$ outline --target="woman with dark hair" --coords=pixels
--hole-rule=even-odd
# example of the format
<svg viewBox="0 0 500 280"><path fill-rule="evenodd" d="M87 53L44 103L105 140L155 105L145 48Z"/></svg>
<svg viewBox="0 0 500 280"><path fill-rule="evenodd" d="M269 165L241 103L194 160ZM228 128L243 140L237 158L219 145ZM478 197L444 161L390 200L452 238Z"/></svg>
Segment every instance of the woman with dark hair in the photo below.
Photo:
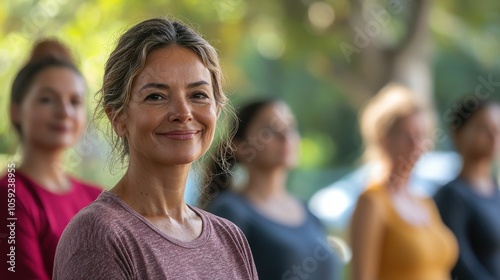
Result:
<svg viewBox="0 0 500 280"><path fill-rule="evenodd" d="M449 116L452 127L452 136L457 151L462 158L463 164L461 171L458 177L440 189L434 196L443 221L453 232L457 238L459 246L459 259L452 272L452 279L485 280L500 280L500 191L492 173L494 160L499 159L500 151L500 103L488 99L480 101L472 95L458 102L454 107L455 111Z"/></svg>
<svg viewBox="0 0 500 280"><path fill-rule="evenodd" d="M214 161L209 169L204 195L201 202L210 212L230 220L241 228L249 242L260 279L340 279L340 268L338 259L327 243L325 230L318 219L308 210L305 204L294 197L287 191L286 186L288 171L297 164L299 137L294 116L285 103L272 100L264 100L250 103L239 110L237 128L233 141L234 152L226 148L219 151L229 166L222 170L219 163ZM248 174L248 180L239 192L234 189L229 172L236 164L245 168Z"/></svg>
<svg viewBox="0 0 500 280"><path fill-rule="evenodd" d="M101 190L93 186L75 179L63 170L63 153L78 141L84 128L86 112L84 104L86 88L84 78L72 62L69 52L65 46L55 40L45 40L37 43L34 48L30 60L17 74L11 88L10 119L20 138L20 145L22 149L22 160L19 166L14 163L9 164L9 173L0 179L1 221L8 221L9 227L4 226L0 227L0 279L51 279L56 246L64 229L74 215L97 198Z"/></svg>
<svg viewBox="0 0 500 280"><path fill-rule="evenodd" d="M111 190L103 192L96 201L76 215L64 232L57 248L53 279L257 279L251 252L243 233L232 223L202 210L187 205L184 200L184 193L191 164L206 153L213 139L219 114L227 112L227 98L222 89L222 75L216 50L197 33L182 23L164 18L157 18L144 21L132 27L121 36L115 49L111 54L106 64L98 114L110 120L112 146L117 150L127 168L125 174Z"/></svg>

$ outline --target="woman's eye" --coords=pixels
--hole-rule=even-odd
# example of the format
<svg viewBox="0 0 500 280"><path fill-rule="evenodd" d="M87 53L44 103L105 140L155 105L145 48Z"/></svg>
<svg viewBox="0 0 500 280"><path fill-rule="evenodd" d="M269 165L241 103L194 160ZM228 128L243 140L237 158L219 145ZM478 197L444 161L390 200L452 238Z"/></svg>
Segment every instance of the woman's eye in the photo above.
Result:
<svg viewBox="0 0 500 280"><path fill-rule="evenodd" d="M77 99L75 99L71 101L71 103L73 106L77 106L81 104L81 101Z"/></svg>
<svg viewBox="0 0 500 280"><path fill-rule="evenodd" d="M202 92L197 92L199 93L195 93L191 96L197 99L205 99L209 98L208 95Z"/></svg>
<svg viewBox="0 0 500 280"><path fill-rule="evenodd" d="M39 100L40 103L45 104L49 103L51 102L51 98L47 97L41 97Z"/></svg>
<svg viewBox="0 0 500 280"><path fill-rule="evenodd" d="M162 96L159 94L151 94L147 96L146 99L147 100L154 100L152 101L159 100L163 100L163 96Z"/></svg>

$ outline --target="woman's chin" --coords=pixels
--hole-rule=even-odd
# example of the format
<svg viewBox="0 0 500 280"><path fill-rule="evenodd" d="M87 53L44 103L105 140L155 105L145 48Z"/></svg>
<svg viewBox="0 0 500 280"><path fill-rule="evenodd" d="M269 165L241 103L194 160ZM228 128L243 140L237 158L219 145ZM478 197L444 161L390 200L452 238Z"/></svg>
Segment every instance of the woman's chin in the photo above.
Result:
<svg viewBox="0 0 500 280"><path fill-rule="evenodd" d="M180 165L191 164L200 158L203 155L193 154L183 154L180 152L174 155L166 156L164 156L156 159L157 162L161 162L164 165Z"/></svg>
<svg viewBox="0 0 500 280"><path fill-rule="evenodd" d="M71 148L75 143L74 141L70 141L67 139L52 139L49 141L42 141L37 144L45 149L50 150L65 150Z"/></svg>

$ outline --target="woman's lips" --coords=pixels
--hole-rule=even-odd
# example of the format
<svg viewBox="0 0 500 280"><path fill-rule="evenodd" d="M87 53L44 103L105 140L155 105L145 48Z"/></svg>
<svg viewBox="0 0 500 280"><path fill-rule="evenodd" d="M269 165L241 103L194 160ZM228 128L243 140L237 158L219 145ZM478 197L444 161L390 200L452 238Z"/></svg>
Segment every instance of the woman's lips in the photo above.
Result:
<svg viewBox="0 0 500 280"><path fill-rule="evenodd" d="M200 132L196 130L185 130L179 131L181 130L177 131L173 131L165 133L161 133L161 135L166 137L167 138L175 140L187 140L192 139Z"/></svg>
<svg viewBox="0 0 500 280"><path fill-rule="evenodd" d="M69 131L70 130L69 127L62 125L50 125L49 128L51 130L58 133L64 133Z"/></svg>

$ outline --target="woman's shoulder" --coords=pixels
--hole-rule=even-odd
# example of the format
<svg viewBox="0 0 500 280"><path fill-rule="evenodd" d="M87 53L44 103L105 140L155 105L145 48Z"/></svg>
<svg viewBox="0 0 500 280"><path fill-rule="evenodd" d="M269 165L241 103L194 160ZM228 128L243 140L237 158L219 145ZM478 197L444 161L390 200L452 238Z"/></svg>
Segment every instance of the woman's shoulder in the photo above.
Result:
<svg viewBox="0 0 500 280"><path fill-rule="evenodd" d="M14 197L16 202L16 208L21 209L32 209L30 211L37 208L41 208L41 202L38 197L36 191L36 187L32 183L19 173L13 172L9 172L1 175L0 180L0 198L3 198L5 196Z"/></svg>
<svg viewBox="0 0 500 280"><path fill-rule="evenodd" d="M26 184L28 183L20 173L16 172L9 172L7 173L1 173L0 178L0 188L4 189L9 188L21 189L25 189L27 187Z"/></svg>
<svg viewBox="0 0 500 280"><path fill-rule="evenodd" d="M98 232L103 233L107 231L113 231L120 226L118 224L126 223L130 218L130 214L121 207L118 202L113 199L111 194L105 191L96 199L96 200L77 213L70 222L67 227L67 231L72 231L75 233L81 233L88 232L93 234Z"/></svg>
<svg viewBox="0 0 500 280"><path fill-rule="evenodd" d="M361 201L365 201L363 202L369 201L373 203L382 203L386 196L386 191L382 185L376 184L371 184L367 186L367 187L360 195L358 198L358 202Z"/></svg>
<svg viewBox="0 0 500 280"><path fill-rule="evenodd" d="M356 205L356 212L361 213L362 216L369 215L373 217L378 217L382 218L386 216L388 211L388 207L390 207L390 200L388 199L386 191L382 185L369 185L366 190L363 191L358 198Z"/></svg>
<svg viewBox="0 0 500 280"><path fill-rule="evenodd" d="M435 194L433 198L438 204L444 202L448 202L452 200L467 200L467 198L471 196L469 190L459 178L458 178L449 182L440 188Z"/></svg>
<svg viewBox="0 0 500 280"><path fill-rule="evenodd" d="M71 220L65 229L60 239L58 247L61 247L63 251L68 253L77 250L98 250L113 251L113 248L118 247L117 243L124 242L128 230L131 226L131 218L128 212L122 208L119 204L108 197L107 193L103 192L96 200L76 214Z"/></svg>
<svg viewBox="0 0 500 280"><path fill-rule="evenodd" d="M137 228L132 224L133 219L108 192L103 192L97 199L74 216L64 231L58 243L55 261L55 271L59 271L59 273L67 273L77 269L80 274L84 271L88 272L106 263L105 267L99 269L110 269L110 275L117 271L116 265L124 266L128 266L135 260L124 258L129 252L137 249L137 243L131 242L130 236L134 234L133 229ZM93 271L91 272L101 275L100 272ZM67 277L58 277L62 279L70 279Z"/></svg>

